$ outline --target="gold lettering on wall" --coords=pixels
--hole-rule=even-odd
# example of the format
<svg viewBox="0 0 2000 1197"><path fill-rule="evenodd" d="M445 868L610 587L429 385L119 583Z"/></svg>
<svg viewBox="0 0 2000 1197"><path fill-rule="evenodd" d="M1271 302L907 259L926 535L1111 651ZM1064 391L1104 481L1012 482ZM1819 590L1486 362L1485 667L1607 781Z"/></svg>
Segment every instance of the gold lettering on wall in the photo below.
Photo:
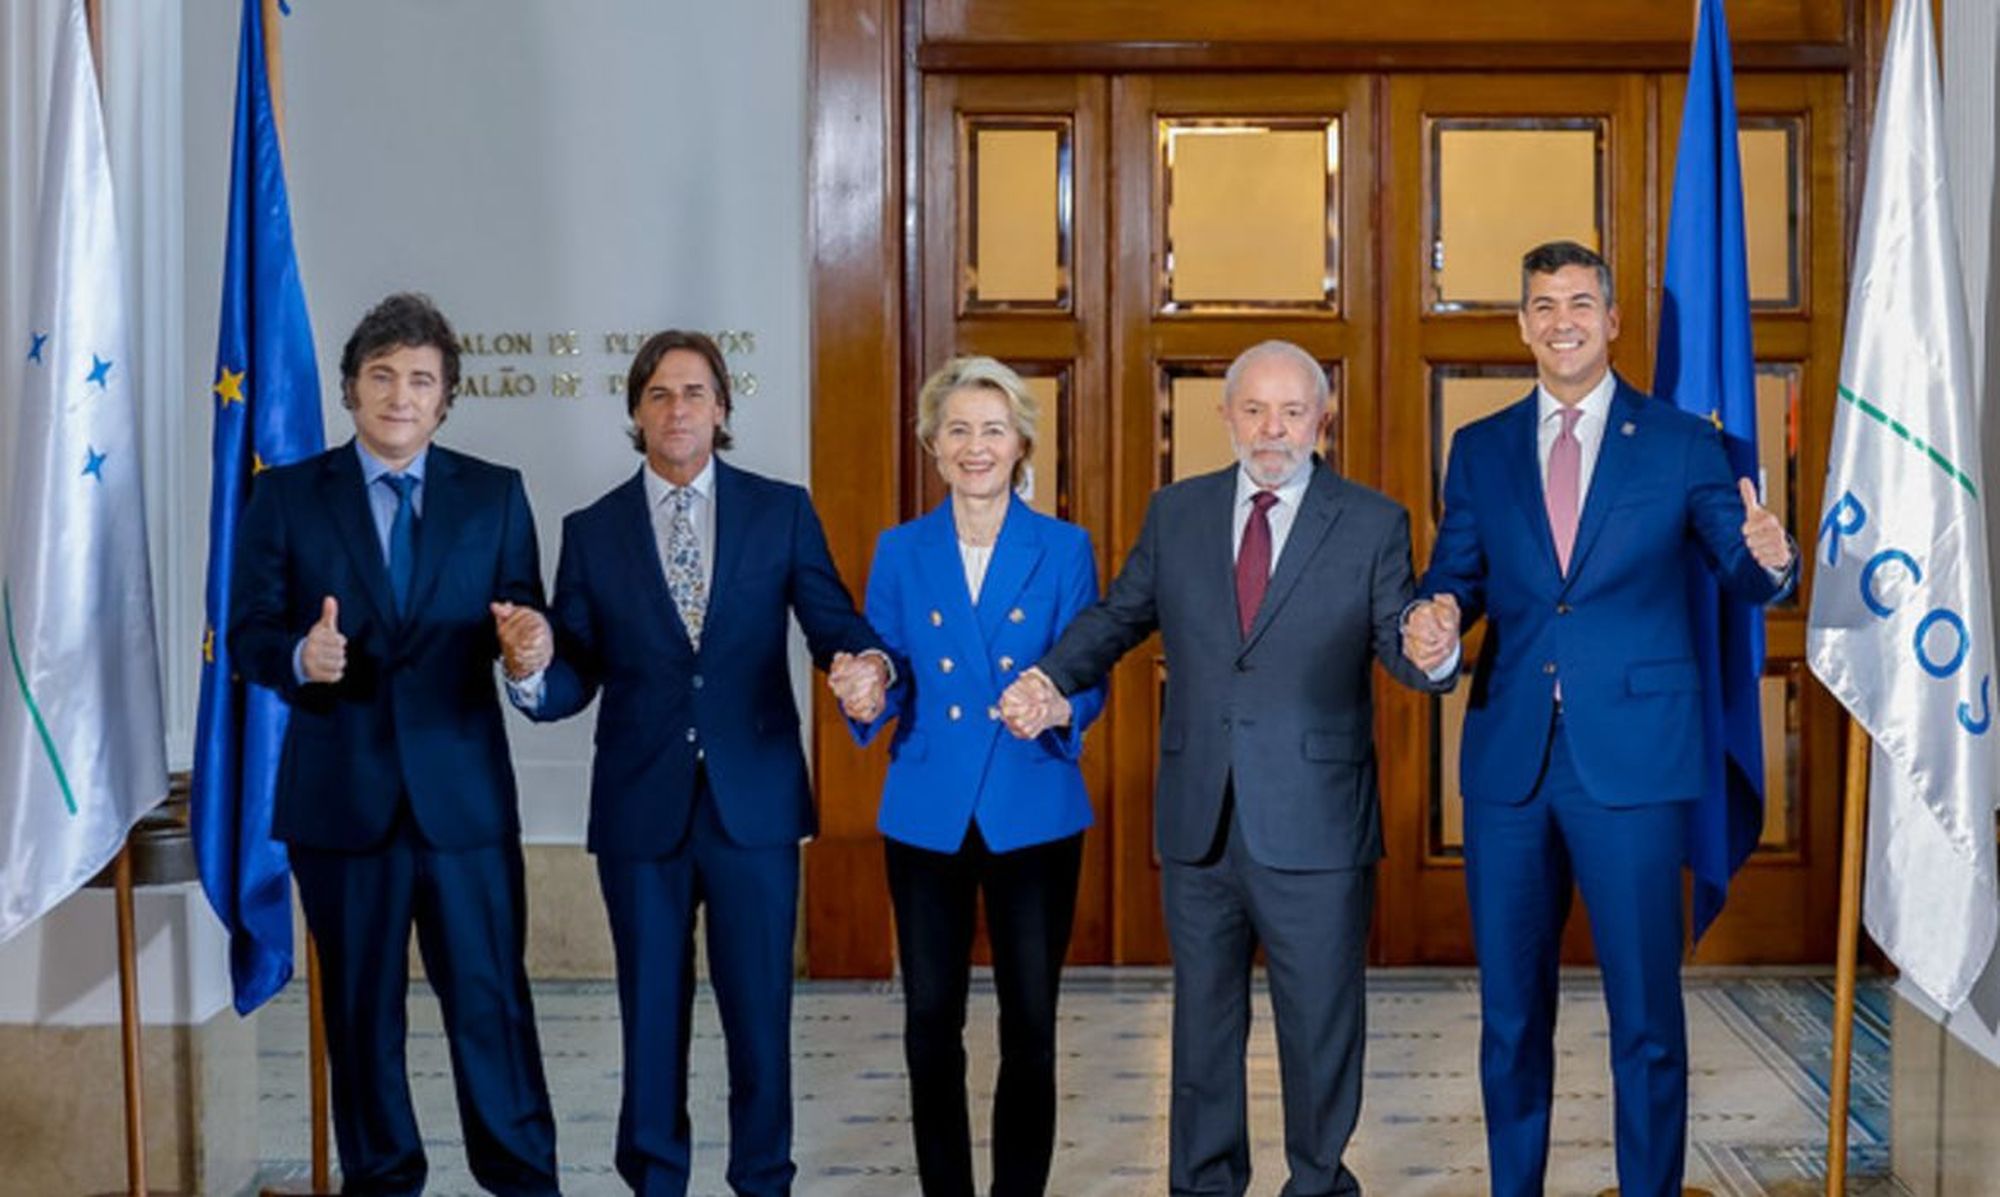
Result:
<svg viewBox="0 0 2000 1197"><path fill-rule="evenodd" d="M461 376L458 395L482 399L517 399L543 396L564 399L583 398L590 371L580 359L601 358L606 395L625 394L625 369L652 332L623 330L586 333L573 329L560 329L537 334L510 329L460 333L459 348L465 358L498 358L525 359L482 370L476 364ZM727 359L755 354L758 334L750 329L720 329L710 334ZM760 385L754 371L730 370L728 379L733 397L740 399L756 395ZM562 359L559 367L543 372L534 370L535 359Z"/></svg>

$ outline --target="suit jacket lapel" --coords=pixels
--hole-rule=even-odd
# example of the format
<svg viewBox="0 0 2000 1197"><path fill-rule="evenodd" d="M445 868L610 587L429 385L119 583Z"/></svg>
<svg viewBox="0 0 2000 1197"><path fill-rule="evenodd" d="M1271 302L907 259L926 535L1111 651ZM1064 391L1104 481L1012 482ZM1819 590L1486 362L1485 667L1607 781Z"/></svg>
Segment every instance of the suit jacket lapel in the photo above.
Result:
<svg viewBox="0 0 2000 1197"><path fill-rule="evenodd" d="M384 627L393 628L399 624L387 569L353 440L327 455L321 480L323 499L337 528L338 537L353 560L367 598L379 616Z"/></svg>
<svg viewBox="0 0 2000 1197"><path fill-rule="evenodd" d="M1513 484L1517 509L1523 518L1526 532L1549 576L1558 579L1562 577L1550 526L1537 436L1539 416L1538 393L1532 390L1526 398L1513 406L1505 426L1505 455L1512 466L1502 472Z"/></svg>
<svg viewBox="0 0 2000 1197"><path fill-rule="evenodd" d="M1608 515L1632 470L1632 464L1641 447L1642 413L1637 394L1619 378L1610 404L1587 494L1581 508L1577 538L1573 549L1568 577L1572 579L1577 576L1591 548L1608 521Z"/></svg>
<svg viewBox="0 0 2000 1197"><path fill-rule="evenodd" d="M436 587L445 562L470 512L471 498L465 494L457 455L433 445L426 461L423 488L423 514L419 522L409 608L410 613L422 610Z"/></svg>
<svg viewBox="0 0 2000 1197"><path fill-rule="evenodd" d="M1199 600L1196 608L1210 607L1222 613L1233 630L1237 626L1238 616L1234 585L1234 531L1236 478L1240 466L1230 465L1190 484L1205 486L1209 494L1191 505L1191 518L1197 525L1190 530L1190 543L1201 547L1194 574L1183 581L1177 579L1172 582L1194 587ZM1156 585L1169 584L1166 580L1156 579ZM1162 563L1155 561L1155 570L1159 569Z"/></svg>
<svg viewBox="0 0 2000 1197"><path fill-rule="evenodd" d="M1003 624L1015 609L1022 589L1042 558L1043 547L1039 536L1028 520L1020 514L1023 505L1018 498L1011 497L982 584L977 610L983 645L993 643Z"/></svg>
<svg viewBox="0 0 2000 1197"><path fill-rule="evenodd" d="M630 570L644 597L636 606L642 625L661 628L661 635L670 643L678 642L684 650L692 651L692 646L666 583L643 479L643 464L639 472L615 492L620 515L617 521L619 538L629 558ZM662 614L656 619L649 614L656 611Z"/></svg>
<svg viewBox="0 0 2000 1197"><path fill-rule="evenodd" d="M1256 618L1242 646L1242 652L1247 653L1269 627L1343 508L1340 479L1316 456L1311 466L1311 478L1277 560Z"/></svg>
<svg viewBox="0 0 2000 1197"><path fill-rule="evenodd" d="M727 618L728 603L717 599L729 593L728 582L742 562L753 514L748 508L750 499L741 474L717 457L714 461L714 482L711 514L715 521L714 553L704 620L703 645L711 642L713 629Z"/></svg>
<svg viewBox="0 0 2000 1197"><path fill-rule="evenodd" d="M919 558L926 593L930 595L943 627L956 647L957 660L969 668L980 667L991 681L991 667L983 664L988 654L979 631L982 621L971 600L958 545L949 499L922 518ZM989 562L987 581L981 591L991 585L993 562ZM912 618L928 618L928 612L915 612Z"/></svg>

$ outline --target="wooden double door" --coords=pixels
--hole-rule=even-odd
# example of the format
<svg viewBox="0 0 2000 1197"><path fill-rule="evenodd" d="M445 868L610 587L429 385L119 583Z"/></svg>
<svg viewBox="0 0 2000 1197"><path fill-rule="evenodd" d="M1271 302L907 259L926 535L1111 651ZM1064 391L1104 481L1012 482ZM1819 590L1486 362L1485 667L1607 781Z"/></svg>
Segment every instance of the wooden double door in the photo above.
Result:
<svg viewBox="0 0 2000 1197"><path fill-rule="evenodd" d="M1090 529L1107 584L1135 537L1153 489L1232 460L1218 408L1223 368L1242 348L1271 337L1296 342L1324 364L1335 401L1324 452L1344 475L1385 491L1412 511L1417 569L1427 556L1451 431L1527 392L1534 373L1514 318L1520 252L1539 241L1565 236L1601 248L1614 267L1625 320L1614 363L1633 382L1648 382L1682 79L1670 74L926 74L921 77L905 200L911 272L903 328L905 393L951 354L986 353L1015 365L1043 399L1030 502ZM1766 489L1796 534L1814 527L1838 353L1846 201L1844 75L1798 72L1740 78ZM1803 961L1829 957L1835 892L1838 712L1802 668L1804 602L1772 610L1765 695L1770 800L1763 847L1739 880L1729 912L1701 947L1704 961ZM1377 672L1377 739L1389 855L1382 865L1373 958L1380 963L1470 963L1472 954L1462 886L1456 760L1463 694L1440 700L1407 692ZM1168 959L1151 825L1162 662L1155 640L1123 660L1083 764L1095 803L1072 959L1084 963L1153 963ZM898 447L904 515L929 508L942 492L906 418ZM1571 927L1571 958L1588 960L1587 933Z"/></svg>

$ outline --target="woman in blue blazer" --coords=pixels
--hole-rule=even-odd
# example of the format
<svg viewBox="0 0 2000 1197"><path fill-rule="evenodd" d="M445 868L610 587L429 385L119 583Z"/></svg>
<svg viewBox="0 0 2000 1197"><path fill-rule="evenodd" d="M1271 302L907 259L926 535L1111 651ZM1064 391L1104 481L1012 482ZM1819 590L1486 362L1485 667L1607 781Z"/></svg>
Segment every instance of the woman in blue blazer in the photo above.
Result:
<svg viewBox="0 0 2000 1197"><path fill-rule="evenodd" d="M991 1134L994 1197L1043 1194L1053 1151L1055 1119L1055 1023L1060 971L1071 933L1084 835L1093 813L1078 764L1084 731L1103 706L1102 687L1070 696L1066 720L1030 740L1015 739L999 716L999 694L1052 645L1075 615L1098 599L1091 539L1083 529L1037 513L1015 495L1035 439L1036 402L1014 371L989 357L954 358L926 382L919 399L918 432L952 494L931 513L882 533L876 549L866 598L866 615L898 662L897 680L876 709L848 708L856 739L865 745L892 719L896 723L880 814L906 999L905 1042L919 1173L925 1197L972 1197L974 1189L963 1038L977 894L984 896L1000 1011L1001 1056Z"/></svg>

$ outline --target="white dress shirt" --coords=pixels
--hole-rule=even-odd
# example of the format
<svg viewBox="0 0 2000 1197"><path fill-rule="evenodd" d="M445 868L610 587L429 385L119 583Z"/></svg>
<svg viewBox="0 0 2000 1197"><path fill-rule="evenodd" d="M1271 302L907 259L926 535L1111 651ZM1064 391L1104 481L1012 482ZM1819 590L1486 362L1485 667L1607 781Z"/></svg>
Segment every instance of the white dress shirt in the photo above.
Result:
<svg viewBox="0 0 2000 1197"><path fill-rule="evenodd" d="M1271 534L1271 569L1274 573L1300 506L1311 481L1314 465L1309 458L1283 482L1274 488L1261 487L1240 464L1236 476L1236 486L1232 525L1232 563L1240 551L1245 528L1254 509L1252 499L1259 490L1270 489L1278 499L1266 512Z"/></svg>

